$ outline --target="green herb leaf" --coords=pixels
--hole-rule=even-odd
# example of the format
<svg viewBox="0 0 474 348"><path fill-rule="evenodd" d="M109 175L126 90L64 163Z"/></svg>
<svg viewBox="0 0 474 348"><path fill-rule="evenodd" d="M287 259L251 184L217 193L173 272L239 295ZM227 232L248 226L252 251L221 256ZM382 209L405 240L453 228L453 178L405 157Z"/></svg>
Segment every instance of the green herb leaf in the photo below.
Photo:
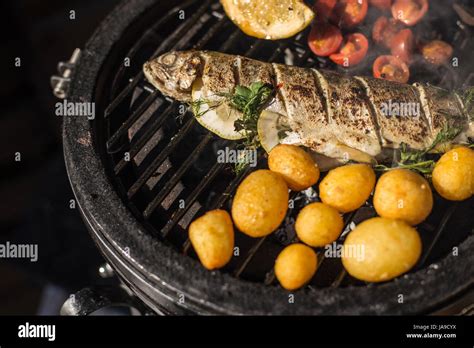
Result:
<svg viewBox="0 0 474 348"><path fill-rule="evenodd" d="M261 112L268 103L272 96L274 91L273 86L265 84L261 82L253 82L248 88L243 86L237 86L233 95L225 95L228 97L231 106L242 113L242 118L238 120L234 123L234 127L238 131L244 130L245 134L244 144L247 146L253 146L258 147L260 146L257 133L257 123Z"/></svg>
<svg viewBox="0 0 474 348"><path fill-rule="evenodd" d="M216 108L220 105L222 104L214 102L213 104L210 100L203 98L201 98L195 101L189 102L189 105L194 115L198 118L202 116L211 110ZM201 110L203 105L208 105L208 109Z"/></svg>
<svg viewBox="0 0 474 348"><path fill-rule="evenodd" d="M432 144L426 149L423 151L425 154L429 152L439 145L453 140L461 133L462 129L448 124L444 126L442 130L438 133Z"/></svg>
<svg viewBox="0 0 474 348"><path fill-rule="evenodd" d="M408 169L416 171L426 176L430 176L435 166L435 161L426 159L426 155L440 144L452 141L461 133L461 129L446 125L437 135L431 145L423 150L418 150L410 149L408 145L404 143L401 144L400 149L400 160L392 167L388 167L384 165L378 165L374 167L375 170L380 171L387 171L391 169Z"/></svg>

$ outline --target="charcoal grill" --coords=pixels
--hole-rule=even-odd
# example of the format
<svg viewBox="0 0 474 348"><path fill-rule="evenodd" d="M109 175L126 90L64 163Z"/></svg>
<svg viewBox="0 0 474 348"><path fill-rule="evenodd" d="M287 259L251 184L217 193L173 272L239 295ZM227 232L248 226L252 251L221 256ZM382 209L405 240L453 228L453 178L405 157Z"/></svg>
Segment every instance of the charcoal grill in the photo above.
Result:
<svg viewBox="0 0 474 348"><path fill-rule="evenodd" d="M166 51L192 48L213 50L278 62L290 59L298 66L339 69L326 60L315 58L306 47L306 32L292 39L273 42L248 38L228 20L217 1L182 1L131 0L120 4L100 26L81 53L70 82L69 102L96 102L96 118L92 121L82 117L65 117L63 132L65 159L71 184L82 214L99 249L126 286L151 309L160 314L294 314L305 315L334 314L415 314L467 310L472 303L472 287L474 276L473 200L452 205L435 196L435 209L430 219L418 227L424 244L422 259L413 271L392 281L380 284L367 284L351 278L343 269L339 259L325 258L323 250L317 249L320 264L316 275L306 287L290 294L277 285L272 271L274 259L280 250L295 239L292 222L296 212L311 198L294 194L295 207L277 232L265 238L253 239L236 232L236 244L240 252L223 270L210 272L200 265L187 238L187 227L190 221L210 209L229 208L233 192L249 170L236 175L231 165L216 163L216 150L235 145L218 138L199 126L186 106L165 98L144 79L141 68L145 61ZM419 29L418 37L435 38L438 29L453 44L460 63L458 68L442 68L434 70L418 62L412 70L413 79L452 88L474 83L468 56L473 50L472 33L445 4L440 17L429 18ZM369 202L356 212L344 216L346 231L354 224L375 214ZM373 49L366 65L344 72L351 74L370 74L370 64L379 52ZM259 166L266 167L265 154L260 154ZM368 34L370 25L358 29ZM377 14L370 12L368 22Z"/></svg>

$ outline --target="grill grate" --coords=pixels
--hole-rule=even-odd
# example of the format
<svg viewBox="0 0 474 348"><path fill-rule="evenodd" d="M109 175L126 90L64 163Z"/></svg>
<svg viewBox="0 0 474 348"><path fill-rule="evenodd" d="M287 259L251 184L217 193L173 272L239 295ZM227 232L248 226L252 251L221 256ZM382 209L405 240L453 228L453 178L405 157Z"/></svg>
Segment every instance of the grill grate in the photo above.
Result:
<svg viewBox="0 0 474 348"><path fill-rule="evenodd" d="M146 81L141 71L134 76L122 65L118 71L111 88L112 98L104 113L104 119L109 136L104 143L108 153L107 160L113 179L122 195L123 200L154 235L183 253L196 257L187 238L186 228L192 219L208 210L230 206L230 197L250 169L236 176L229 165L217 163L215 154L217 150L225 147L234 147L235 143L224 141L205 131L197 123L190 112L177 102L166 99ZM191 0L169 11L135 43L126 55L131 61L142 62L170 50L189 49L206 49L247 56L273 62L283 62L288 55L294 56L294 64L305 67L327 68L346 73L368 74L371 68L367 65L348 72L331 65L327 60L314 57L306 47L305 40L307 33L301 34L294 39L277 42L254 40L243 35L225 16L219 4L209 0L203 3ZM236 277L274 285L273 263L276 256L283 246L297 240L291 226L297 212L308 201L303 195L293 193L291 197L295 202L295 207L290 209L285 225L272 235L258 239L252 239L240 233L236 233L236 244L240 249L241 256L233 258L223 271L231 273ZM417 267L424 267L450 249L444 247L436 252L445 231L465 231L456 234L450 245L456 245L472 232L472 221L467 221L465 216L472 216L472 201L461 204L447 204L438 198L435 202L436 210L431 218L418 227L424 243L424 252ZM325 257L324 249L317 249L319 266L316 275L307 287L337 287L350 284L365 285L347 275L339 260ZM336 243L342 244L352 223L357 223L375 214L370 201L358 211L344 215L345 232ZM453 71L442 71L438 74L425 77L426 72L422 66L417 72L425 81L444 82L444 87L451 88L452 78L446 78ZM465 47L468 35L457 30L455 47ZM193 15L183 21L177 18L181 10ZM177 28L164 38L159 34L167 28ZM264 166L265 154L260 153L259 165Z"/></svg>

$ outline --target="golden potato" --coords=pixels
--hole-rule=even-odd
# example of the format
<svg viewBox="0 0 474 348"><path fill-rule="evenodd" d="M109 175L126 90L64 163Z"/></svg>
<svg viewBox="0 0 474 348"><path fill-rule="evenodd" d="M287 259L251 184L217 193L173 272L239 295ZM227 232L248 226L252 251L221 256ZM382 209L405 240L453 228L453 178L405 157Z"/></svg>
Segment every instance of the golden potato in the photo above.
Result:
<svg viewBox="0 0 474 348"><path fill-rule="evenodd" d="M319 168L308 153L298 146L281 144L273 148L269 155L268 163L270 170L281 174L290 189L294 191L301 191L306 189L313 185L318 181L320 174Z"/></svg>
<svg viewBox="0 0 474 348"><path fill-rule="evenodd" d="M313 247L321 247L334 241L338 238L342 231L343 227L343 220L338 211L334 208L325 204L316 202L308 205L300 211L296 219L295 228L298 238L303 242Z"/></svg>
<svg viewBox="0 0 474 348"><path fill-rule="evenodd" d="M470 198L474 193L474 151L466 147L459 147L445 153L436 164L432 174L432 179L433 185L436 190L443 198L454 201L461 201Z"/></svg>
<svg viewBox="0 0 474 348"><path fill-rule="evenodd" d="M303 244L298 243L287 246L278 256L275 263L275 275L282 287L288 290L294 290L301 287L311 280L316 271L317 265L317 255L311 248Z"/></svg>
<svg viewBox="0 0 474 348"><path fill-rule="evenodd" d="M265 236L276 230L284 219L288 208L288 201L289 197L287 185L280 175L269 170L259 170L250 174L239 186L235 195L232 206L232 216L235 224L240 231L252 237L260 237Z"/></svg>
<svg viewBox="0 0 474 348"><path fill-rule="evenodd" d="M222 267L231 259L233 253L234 243L234 231L232 221L229 214L223 210L214 210L206 213L206 214L192 222L189 227L189 238L201 262L206 268L210 270Z"/></svg>
<svg viewBox="0 0 474 348"><path fill-rule="evenodd" d="M373 170L369 165L363 164L352 164L332 169L321 182L319 186L320 192L320 197L323 203L327 204L335 208L339 211L345 213L355 210L362 206L369 197L374 187L376 178Z"/></svg>
<svg viewBox="0 0 474 348"><path fill-rule="evenodd" d="M411 225L417 225L426 219L432 210L433 204L433 199L431 189L429 184L421 175L406 169L394 169L382 175L376 185L373 202L378 215L383 217L402 220Z"/></svg>
<svg viewBox="0 0 474 348"><path fill-rule="evenodd" d="M417 231L406 223L400 220L396 220L378 217L363 221L350 233L345 241L342 251L342 263L349 274L358 279L370 282L380 282L389 280L398 276L410 270L416 263L421 255L422 247L421 240Z"/></svg>

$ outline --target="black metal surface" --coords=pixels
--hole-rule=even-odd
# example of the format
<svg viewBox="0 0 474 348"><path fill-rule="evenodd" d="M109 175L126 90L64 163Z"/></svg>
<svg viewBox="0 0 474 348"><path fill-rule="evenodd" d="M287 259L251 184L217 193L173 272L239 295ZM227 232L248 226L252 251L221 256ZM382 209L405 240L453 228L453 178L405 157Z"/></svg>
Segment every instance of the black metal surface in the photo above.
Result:
<svg viewBox="0 0 474 348"><path fill-rule="evenodd" d="M77 100L95 100L99 116L94 123L72 118L65 121L64 134L66 156L71 182L83 212L102 251L117 268L127 284L152 308L169 306L169 312L188 310L200 313L287 313L292 314L425 313L465 291L472 285L473 277L471 248L473 243L472 228L472 200L459 205L456 209L436 199L434 216L420 227L424 245L424 255L416 271L388 283L367 286L348 277L337 260L324 258L320 249L320 268L308 287L297 292L297 302L288 305L288 293L273 283L272 262L280 249L294 239L294 231L284 227L271 236L257 240L250 239L240 233L236 233L236 243L241 249L241 257L233 259L223 272L207 272L196 261L180 253L190 251L185 229L191 218L209 209L228 206L231 195L246 173L236 176L227 165L216 163L216 149L231 145L209 134L197 125L190 113L180 114L178 103L165 100L144 81L141 66L146 59L171 49L204 48L245 55L271 61L282 61L286 49L295 54L295 64L303 66L327 65L326 61L315 60L305 47L305 35L276 43L252 40L241 33L223 15L219 5L210 1L204 3L188 1L173 9L175 2L166 5L150 0L136 0L122 4L92 39L85 51L71 88L73 98ZM374 214L369 205L345 218L346 224L360 221ZM129 71L123 70L123 58L128 56L135 65ZM455 237L439 248L445 230ZM181 9L190 17L183 21L175 19ZM293 217L303 202L302 196L294 195L297 202ZM459 256L449 254L450 248L459 244ZM400 293L405 294L404 306L396 303ZM443 74L432 74L434 82L443 81ZM185 302L179 302L179 294L184 294ZM112 49L107 41L112 39L115 44ZM437 267L426 267L435 260ZM127 152L130 156L130 162L124 159ZM420 69L420 79L426 73ZM180 200L186 204L180 209ZM266 165L262 158L259 165Z"/></svg>

